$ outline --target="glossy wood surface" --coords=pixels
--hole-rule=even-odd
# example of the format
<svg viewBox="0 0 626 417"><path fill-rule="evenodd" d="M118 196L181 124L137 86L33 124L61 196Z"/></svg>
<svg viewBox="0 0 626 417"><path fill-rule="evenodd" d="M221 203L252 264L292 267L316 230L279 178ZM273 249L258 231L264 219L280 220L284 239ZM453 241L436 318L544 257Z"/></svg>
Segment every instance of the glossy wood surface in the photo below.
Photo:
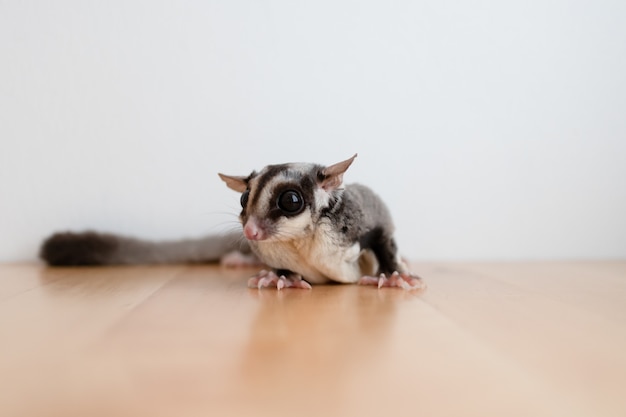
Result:
<svg viewBox="0 0 626 417"><path fill-rule="evenodd" d="M626 416L626 262L465 264L455 263L415 264L413 269L425 279L428 289L418 292L343 285L317 286L310 290L260 290L246 288L246 279L256 271L249 269L227 269L217 266L183 266L53 269L32 265L0 265L0 416L178 416Z"/></svg>

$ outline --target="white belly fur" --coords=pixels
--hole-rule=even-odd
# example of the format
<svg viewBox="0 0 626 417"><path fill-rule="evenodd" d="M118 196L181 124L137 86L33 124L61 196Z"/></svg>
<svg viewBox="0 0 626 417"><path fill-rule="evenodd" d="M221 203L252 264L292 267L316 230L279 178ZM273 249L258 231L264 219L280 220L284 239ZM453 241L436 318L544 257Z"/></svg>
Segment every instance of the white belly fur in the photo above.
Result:
<svg viewBox="0 0 626 417"><path fill-rule="evenodd" d="M348 247L341 246L334 242L328 226L323 225L318 228L316 233L308 238L289 241L266 241L250 242L254 250L264 263L276 269L286 269L300 274L304 279L313 284L321 284L333 281L344 283L355 283L361 276L373 274L378 265L371 251L362 251L358 242Z"/></svg>

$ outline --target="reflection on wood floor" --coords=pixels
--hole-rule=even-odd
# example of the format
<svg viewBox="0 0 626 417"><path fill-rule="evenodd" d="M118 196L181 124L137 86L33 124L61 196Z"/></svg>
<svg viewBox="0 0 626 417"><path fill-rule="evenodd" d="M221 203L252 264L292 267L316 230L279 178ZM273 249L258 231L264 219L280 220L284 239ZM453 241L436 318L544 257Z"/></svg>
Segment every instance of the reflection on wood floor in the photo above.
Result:
<svg viewBox="0 0 626 417"><path fill-rule="evenodd" d="M413 269L424 278L428 289L416 292L345 285L316 286L311 290L258 290L245 287L253 269L225 269L216 265L55 269L34 265L2 265L0 274L0 415L13 416L295 416L624 416L626 402L626 262L535 263L416 263Z"/></svg>

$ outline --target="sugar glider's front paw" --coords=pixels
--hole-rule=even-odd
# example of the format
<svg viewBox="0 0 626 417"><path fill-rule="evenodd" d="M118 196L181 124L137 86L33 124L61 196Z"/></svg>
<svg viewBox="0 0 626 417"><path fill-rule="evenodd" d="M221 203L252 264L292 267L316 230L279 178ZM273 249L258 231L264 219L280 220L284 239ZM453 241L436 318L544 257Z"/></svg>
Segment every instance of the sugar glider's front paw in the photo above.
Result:
<svg viewBox="0 0 626 417"><path fill-rule="evenodd" d="M378 277L369 276L365 276L359 279L358 284L361 285L377 285L379 289L383 287L399 287L405 290L416 290L425 288L425 284L420 277L406 273L400 273L396 271L388 277L384 274L382 274Z"/></svg>
<svg viewBox="0 0 626 417"><path fill-rule="evenodd" d="M248 287L261 289L275 285L278 290L285 288L291 288L312 289L311 285L307 282L303 280L301 276L297 274L291 274L287 276L283 275L279 276L273 271L262 270L255 276L248 280Z"/></svg>

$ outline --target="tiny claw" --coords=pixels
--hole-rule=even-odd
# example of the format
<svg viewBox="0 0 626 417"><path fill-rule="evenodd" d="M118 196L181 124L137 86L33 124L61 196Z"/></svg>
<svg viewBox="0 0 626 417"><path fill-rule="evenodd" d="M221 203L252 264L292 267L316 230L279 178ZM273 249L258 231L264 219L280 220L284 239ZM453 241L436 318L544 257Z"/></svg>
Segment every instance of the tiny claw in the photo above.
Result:
<svg viewBox="0 0 626 417"><path fill-rule="evenodd" d="M259 279L258 285L258 289L260 289L264 287L267 287L273 283L276 282L276 277L268 273L263 277Z"/></svg>
<svg viewBox="0 0 626 417"><path fill-rule="evenodd" d="M378 281L378 289L382 288L387 280L387 279L384 274L381 274Z"/></svg>
<svg viewBox="0 0 626 417"><path fill-rule="evenodd" d="M400 274L400 286L407 290L411 290L422 289L426 287L422 280L418 276L412 275L409 273Z"/></svg>
<svg viewBox="0 0 626 417"><path fill-rule="evenodd" d="M413 289L411 285L406 281L403 279L398 279L397 283L397 287L398 286L405 290L409 290Z"/></svg>
<svg viewBox="0 0 626 417"><path fill-rule="evenodd" d="M256 288L260 290L274 285L279 291L285 288L295 288L312 289L311 285L307 282L303 280L301 276L296 274L284 275L279 276L273 271L262 270L259 273L248 280L248 287L252 288Z"/></svg>
<svg viewBox="0 0 626 417"><path fill-rule="evenodd" d="M425 288L425 285L419 277L408 273L402 273L398 271L395 271L389 275L381 274L377 277L371 276L363 276L356 282L360 285L376 285L380 289L384 287L398 287L408 291Z"/></svg>

